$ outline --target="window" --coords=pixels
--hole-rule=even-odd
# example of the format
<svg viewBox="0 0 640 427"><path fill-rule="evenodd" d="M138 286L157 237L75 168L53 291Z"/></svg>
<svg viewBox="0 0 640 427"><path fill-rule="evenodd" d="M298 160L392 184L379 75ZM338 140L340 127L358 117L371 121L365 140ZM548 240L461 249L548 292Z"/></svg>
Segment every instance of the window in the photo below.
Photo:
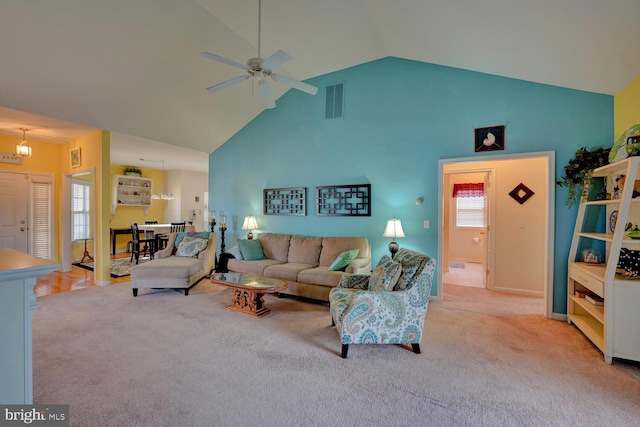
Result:
<svg viewBox="0 0 640 427"><path fill-rule="evenodd" d="M86 239L91 237L90 217L90 194L91 184L87 182L75 181L72 184L72 240L79 240Z"/></svg>
<svg viewBox="0 0 640 427"><path fill-rule="evenodd" d="M486 227L485 197L456 197L456 227L463 227L482 228Z"/></svg>

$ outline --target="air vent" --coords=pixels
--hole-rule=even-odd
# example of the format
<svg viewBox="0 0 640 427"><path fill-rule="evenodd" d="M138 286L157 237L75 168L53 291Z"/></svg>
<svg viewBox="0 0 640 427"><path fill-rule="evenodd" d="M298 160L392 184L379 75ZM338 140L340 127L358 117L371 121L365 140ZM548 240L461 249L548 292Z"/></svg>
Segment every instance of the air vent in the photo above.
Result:
<svg viewBox="0 0 640 427"><path fill-rule="evenodd" d="M325 110L325 119L329 119L340 118L343 116L344 84L342 83L332 85L326 87Z"/></svg>

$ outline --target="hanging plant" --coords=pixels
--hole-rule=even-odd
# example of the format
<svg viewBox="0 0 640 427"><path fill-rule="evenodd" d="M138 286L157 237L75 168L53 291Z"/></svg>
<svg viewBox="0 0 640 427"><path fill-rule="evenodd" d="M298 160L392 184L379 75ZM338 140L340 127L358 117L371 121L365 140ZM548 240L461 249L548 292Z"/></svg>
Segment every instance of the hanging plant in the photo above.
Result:
<svg viewBox="0 0 640 427"><path fill-rule="evenodd" d="M611 148L598 148L591 151L584 147L582 147L576 151L574 158L570 159L568 163L564 168L564 175L562 179L556 182L559 187L567 187L568 191L568 196L566 204L569 208L577 204L581 199L585 200L588 195L589 191L594 185L591 178L594 169L608 164L608 159Z"/></svg>

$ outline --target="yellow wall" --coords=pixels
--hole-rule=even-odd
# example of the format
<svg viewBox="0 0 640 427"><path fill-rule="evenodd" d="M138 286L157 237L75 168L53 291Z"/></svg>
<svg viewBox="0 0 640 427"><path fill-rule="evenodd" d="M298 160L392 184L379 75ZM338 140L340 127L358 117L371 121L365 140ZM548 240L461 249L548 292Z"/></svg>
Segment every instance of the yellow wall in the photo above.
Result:
<svg viewBox="0 0 640 427"><path fill-rule="evenodd" d="M116 209L114 214L111 219L111 227L115 229L126 229L130 228L131 221L140 224L144 224L144 222L152 220L160 223L164 223L164 212L166 201L158 200L153 200L146 216L143 207L135 206L121 206ZM159 192L162 188L162 184L164 177L164 172L160 170L148 169L136 165L132 165L139 168L142 172L141 176L145 178L149 178L153 180L152 192ZM127 241L131 240L130 236L124 235L117 235L116 252L123 252L126 248ZM124 175L124 169L126 165L111 165L110 170L111 178L114 175Z"/></svg>
<svg viewBox="0 0 640 427"><path fill-rule="evenodd" d="M637 124L640 124L640 76L639 77L614 96L614 119L615 139L629 128Z"/></svg>
<svg viewBox="0 0 640 427"><path fill-rule="evenodd" d="M54 248L54 260L60 264L62 253L62 213L64 176L89 171L96 171L96 216L95 221L96 225L95 238L96 248L94 258L107 256L97 265L95 277L96 282L109 282L108 246L109 240L109 203L103 202L105 197L110 201L110 184L102 184L106 164L106 175L109 176L110 149L110 133L99 130L69 142L43 142L29 139L29 133L26 138L33 151L32 157L23 159L23 165L0 163L0 169L18 171L25 173L49 173L53 175L55 181L54 194L55 241ZM0 151L15 153L15 146L21 138L0 135ZM81 165L75 168L71 168L70 150L74 148L81 148ZM72 254L82 252L77 247L72 249ZM107 189L106 196L103 189Z"/></svg>

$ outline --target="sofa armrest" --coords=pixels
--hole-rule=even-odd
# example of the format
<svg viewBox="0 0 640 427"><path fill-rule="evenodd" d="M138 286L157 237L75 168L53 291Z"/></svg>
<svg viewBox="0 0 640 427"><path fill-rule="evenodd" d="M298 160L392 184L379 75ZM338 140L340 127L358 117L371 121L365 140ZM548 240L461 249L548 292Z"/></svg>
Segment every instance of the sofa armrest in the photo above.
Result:
<svg viewBox="0 0 640 427"><path fill-rule="evenodd" d="M215 266L216 248L216 242L215 233L211 233L209 239L207 248L203 251L198 254L198 259L202 260L203 264L203 269L205 274L209 274L213 270Z"/></svg>
<svg viewBox="0 0 640 427"><path fill-rule="evenodd" d="M159 251L158 251L154 254L154 258L161 259L166 258L172 255L173 253L174 246L175 240L177 234L175 233L169 233L168 235L168 239L167 244L165 248Z"/></svg>
<svg viewBox="0 0 640 427"><path fill-rule="evenodd" d="M371 263L370 258L356 258L345 268L345 272L351 274L370 274L371 270Z"/></svg>
<svg viewBox="0 0 640 427"><path fill-rule="evenodd" d="M368 289L368 287L370 276L368 275L350 275L346 274L342 276L340 281L337 287L342 288L360 289L364 290Z"/></svg>

